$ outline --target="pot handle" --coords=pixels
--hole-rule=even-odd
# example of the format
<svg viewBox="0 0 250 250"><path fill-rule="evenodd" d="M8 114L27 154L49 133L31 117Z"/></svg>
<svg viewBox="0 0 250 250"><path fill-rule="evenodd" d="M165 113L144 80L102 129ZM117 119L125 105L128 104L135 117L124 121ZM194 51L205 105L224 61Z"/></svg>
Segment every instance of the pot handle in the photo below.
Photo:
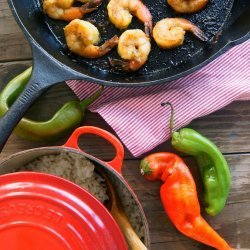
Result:
<svg viewBox="0 0 250 250"><path fill-rule="evenodd" d="M104 162L114 169L120 174L121 174L121 170L124 157L124 150L123 146L119 140L113 135L107 131L93 126L84 126L76 129L72 134L68 140L63 146L64 147L68 147L73 148L78 150L82 150L79 148L78 141L79 137L85 134L92 134L97 135L105 139L111 143L114 147L116 151L116 155L114 159L112 161L106 162Z"/></svg>

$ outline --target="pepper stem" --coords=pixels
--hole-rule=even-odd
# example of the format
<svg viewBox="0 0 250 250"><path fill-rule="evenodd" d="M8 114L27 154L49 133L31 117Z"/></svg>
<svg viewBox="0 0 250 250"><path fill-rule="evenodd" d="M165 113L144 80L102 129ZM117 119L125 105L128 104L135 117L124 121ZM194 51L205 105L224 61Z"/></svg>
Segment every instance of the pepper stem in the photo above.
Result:
<svg viewBox="0 0 250 250"><path fill-rule="evenodd" d="M170 106L171 110L170 123L169 122L170 132L172 136L174 132L174 109L173 105L169 102L163 102L165 103L161 103L161 106L165 107L166 106Z"/></svg>
<svg viewBox="0 0 250 250"><path fill-rule="evenodd" d="M92 95L88 98L81 101L80 104L81 108L84 109L88 107L90 105L96 100L100 97L104 89L104 87L102 84L99 89Z"/></svg>

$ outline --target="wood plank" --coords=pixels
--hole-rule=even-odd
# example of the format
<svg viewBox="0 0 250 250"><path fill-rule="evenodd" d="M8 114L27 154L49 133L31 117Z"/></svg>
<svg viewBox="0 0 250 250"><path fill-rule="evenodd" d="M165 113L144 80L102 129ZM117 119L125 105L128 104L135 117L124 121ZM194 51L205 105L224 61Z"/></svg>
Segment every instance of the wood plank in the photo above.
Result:
<svg viewBox="0 0 250 250"><path fill-rule="evenodd" d="M197 119L188 126L196 129L203 134L207 136L217 144L223 153L235 153L250 152L250 132L249 128L250 124L250 115L249 102L234 102L223 109L205 117ZM51 88L43 97L39 99L31 110L30 110L28 115L37 119L44 119L49 117L66 101L76 98L70 89L64 84L60 84ZM93 154L99 158L108 160L114 156L114 150L106 141L94 136L84 136L80 141L80 146L86 151ZM16 62L0 64L0 89L12 78L26 68L31 65L31 61L24 62ZM2 154L3 157L21 150L42 146L46 146L50 144L46 143L27 142L13 135L8 142ZM115 134L115 133L112 129L99 115L88 112L83 123L83 124L96 126L107 130ZM154 149L154 152L159 151L173 151L169 141ZM51 144L50 145L62 145L66 140L68 136L65 136L64 138ZM132 155L126 149L126 159L133 159Z"/></svg>
<svg viewBox="0 0 250 250"><path fill-rule="evenodd" d="M7 61L20 60L31 59L32 56L30 47L25 37L20 29L16 23L14 17L13 17L6 0L0 0L0 62Z"/></svg>

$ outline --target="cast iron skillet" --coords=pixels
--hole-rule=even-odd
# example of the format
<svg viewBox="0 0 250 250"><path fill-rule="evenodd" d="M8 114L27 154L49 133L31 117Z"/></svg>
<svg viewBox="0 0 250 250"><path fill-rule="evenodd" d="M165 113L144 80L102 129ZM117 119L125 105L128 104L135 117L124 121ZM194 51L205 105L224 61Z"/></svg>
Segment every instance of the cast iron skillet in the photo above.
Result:
<svg viewBox="0 0 250 250"><path fill-rule="evenodd" d="M186 38L185 43L182 47L169 51L162 51L154 44L149 60L146 66L136 73L128 74L113 71L107 64L107 57L105 57L95 60L88 60L80 58L69 53L65 47L62 28L66 23L50 20L42 12L39 0L9 0L9 4L15 18L27 37L31 45L33 53L33 73L29 83L19 99L14 103L9 111L4 117L0 119L0 151L13 129L30 105L49 87L59 82L71 79L81 79L109 86L124 87L146 86L164 83L179 78L192 72L203 66L234 45L248 39L250 35L249 32L250 21L249 0L236 0L232 10L233 0L211 0L207 8L200 12L192 15L181 15L197 24L206 34L210 38L210 43L203 43L188 34ZM102 33L103 41L120 32L107 22L106 9L107 0L103 0L103 6L96 12L84 18L95 20L96 25L102 24ZM154 18L154 23L162 18L178 16L166 5L165 0L154 1L148 0L143 0L150 9ZM137 22L135 18L130 28L143 28L143 25ZM111 57L119 57L114 51L107 56ZM218 36L222 32L217 43L213 43L214 38Z"/></svg>

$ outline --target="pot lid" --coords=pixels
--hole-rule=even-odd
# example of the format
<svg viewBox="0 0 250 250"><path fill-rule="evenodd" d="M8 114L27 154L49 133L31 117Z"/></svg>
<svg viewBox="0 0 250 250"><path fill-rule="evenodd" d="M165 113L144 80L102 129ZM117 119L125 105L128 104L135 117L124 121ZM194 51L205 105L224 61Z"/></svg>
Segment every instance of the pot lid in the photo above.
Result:
<svg viewBox="0 0 250 250"><path fill-rule="evenodd" d="M61 178L55 176L42 173L28 172L20 172L0 176L0 243L1 249L16 250L28 250L32 249L39 250L80 250L87 249L118 250L128 249L125 240L118 226L113 218L104 206L99 201L86 191L73 183Z"/></svg>

